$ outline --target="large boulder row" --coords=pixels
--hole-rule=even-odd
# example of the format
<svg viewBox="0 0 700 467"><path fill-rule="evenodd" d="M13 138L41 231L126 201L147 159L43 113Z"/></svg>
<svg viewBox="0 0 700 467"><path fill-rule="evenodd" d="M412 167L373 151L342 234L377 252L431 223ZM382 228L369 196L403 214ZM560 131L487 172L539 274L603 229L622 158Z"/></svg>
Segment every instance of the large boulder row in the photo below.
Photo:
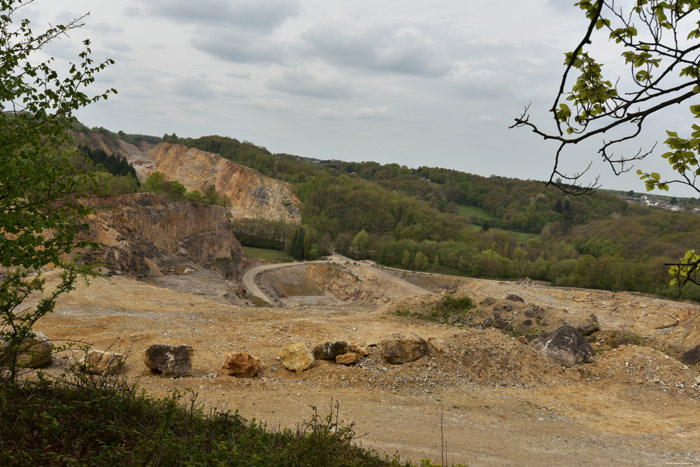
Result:
<svg viewBox="0 0 700 467"><path fill-rule="evenodd" d="M34 331L34 337L27 337L20 345L17 354L17 359L16 363L18 367L29 368L41 368L50 365L52 360L52 345L50 339L42 333ZM6 365L10 364L11 354L3 348L0 348L0 363ZM0 341L1 347L7 347L6 343Z"/></svg>
<svg viewBox="0 0 700 467"><path fill-rule="evenodd" d="M289 371L300 372L307 370L315 366L316 364L314 356L305 342L299 342L298 343L292 344L286 347L279 352L279 357L283 366Z"/></svg>
<svg viewBox="0 0 700 467"><path fill-rule="evenodd" d="M86 354L82 362L83 367L85 372L94 375L113 375L118 373L123 367L125 362L123 354L90 349Z"/></svg>
<svg viewBox="0 0 700 467"><path fill-rule="evenodd" d="M184 345L174 346L170 345L156 344L149 347L144 351L143 358L144 363L148 369L155 373L171 376L189 376L192 372L192 359L194 355L194 351L192 347L188 345Z"/></svg>
<svg viewBox="0 0 700 467"><path fill-rule="evenodd" d="M579 364L592 362L594 353L590 345L584 337L573 327L565 325L550 333L545 334L532 341L532 346L542 354L565 366L570 367Z"/></svg>
<svg viewBox="0 0 700 467"><path fill-rule="evenodd" d="M409 335L397 334L385 338L381 343L383 357L388 362L394 364L401 364L414 361L426 355L428 351L428 343L422 338L414 334Z"/></svg>
<svg viewBox="0 0 700 467"><path fill-rule="evenodd" d="M679 360L688 365L692 365L696 364L700 362L700 345L696 346L683 353Z"/></svg>
<svg viewBox="0 0 700 467"><path fill-rule="evenodd" d="M335 360L338 355L346 354L350 351L350 347L348 343L344 341L327 341L316 345L313 349L313 355L316 360Z"/></svg>
<svg viewBox="0 0 700 467"><path fill-rule="evenodd" d="M238 353L231 354L227 357L222 369L222 373L232 376L243 378L252 378L259 372L260 366L260 361L248 353L244 352L240 352Z"/></svg>

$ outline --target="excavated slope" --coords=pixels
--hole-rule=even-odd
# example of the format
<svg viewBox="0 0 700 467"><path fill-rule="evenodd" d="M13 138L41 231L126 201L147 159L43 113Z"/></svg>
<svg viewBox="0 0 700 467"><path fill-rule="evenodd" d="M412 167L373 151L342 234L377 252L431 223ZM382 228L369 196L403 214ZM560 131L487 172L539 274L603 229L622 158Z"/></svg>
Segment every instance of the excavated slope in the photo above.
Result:
<svg viewBox="0 0 700 467"><path fill-rule="evenodd" d="M98 253L89 253L99 257L106 267L114 272L138 276L159 276L162 269L182 261L186 261L217 270L226 277L237 279L248 264L248 259L231 230L225 209L219 206L199 205L188 202L172 202L161 196L149 193L141 193L102 198L91 198L85 202L97 211L89 217L91 239L103 245Z"/></svg>
<svg viewBox="0 0 700 467"><path fill-rule="evenodd" d="M300 201L292 192L288 184L262 175L254 171L215 154L175 144L161 143L151 150L150 156L153 161L154 169L164 174L166 178L179 181L189 190L199 190L203 192L209 185L214 185L218 192L228 197L231 203L230 211L234 219L251 218L261 218L296 223L300 221L298 205Z"/></svg>

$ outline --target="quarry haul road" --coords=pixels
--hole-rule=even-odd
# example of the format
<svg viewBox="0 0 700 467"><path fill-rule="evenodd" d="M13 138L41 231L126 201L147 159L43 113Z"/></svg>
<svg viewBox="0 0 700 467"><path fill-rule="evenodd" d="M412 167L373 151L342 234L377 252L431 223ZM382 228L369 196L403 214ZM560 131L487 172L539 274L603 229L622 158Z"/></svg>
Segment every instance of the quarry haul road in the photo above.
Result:
<svg viewBox="0 0 700 467"><path fill-rule="evenodd" d="M399 283L415 292L416 295L432 293L430 291L395 276L384 271L373 263L365 261L359 262L338 254L334 254L323 260L290 263L268 264L253 267L245 271L242 280L243 285L249 294L253 295L277 307L284 307L284 304L276 297L270 295L259 286L259 276L264 273L269 271L302 266L313 264L325 264L332 263L336 264L357 263L373 268L377 274L388 280Z"/></svg>

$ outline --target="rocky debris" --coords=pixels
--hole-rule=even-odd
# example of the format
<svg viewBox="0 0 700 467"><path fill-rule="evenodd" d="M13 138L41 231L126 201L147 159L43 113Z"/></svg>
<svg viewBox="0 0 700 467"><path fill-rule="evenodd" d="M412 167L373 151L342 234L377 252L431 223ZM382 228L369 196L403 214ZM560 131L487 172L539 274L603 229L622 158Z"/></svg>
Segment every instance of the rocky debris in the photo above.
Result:
<svg viewBox="0 0 700 467"><path fill-rule="evenodd" d="M542 319L544 316L545 310L537 305L531 305L529 308L524 311L524 313L527 318L531 318Z"/></svg>
<svg viewBox="0 0 700 467"><path fill-rule="evenodd" d="M238 353L230 354L227 358L221 370L224 374L241 378L252 378L259 372L260 366L259 360L246 352L240 352Z"/></svg>
<svg viewBox="0 0 700 467"><path fill-rule="evenodd" d="M480 303L487 306L490 305L494 304L496 301L496 299L492 297L487 297Z"/></svg>
<svg viewBox="0 0 700 467"><path fill-rule="evenodd" d="M515 302L520 302L524 303L524 299L521 297L517 295L513 294L510 294L506 296L506 300L512 301Z"/></svg>
<svg viewBox="0 0 700 467"><path fill-rule="evenodd" d="M344 365L353 365L359 361L358 355L353 352L349 352L343 354L337 355L335 359L336 363Z"/></svg>
<svg viewBox="0 0 700 467"><path fill-rule="evenodd" d="M85 372L94 375L112 375L116 374L123 369L125 363L124 354L90 349L86 354L82 362L82 366Z"/></svg>
<svg viewBox="0 0 700 467"><path fill-rule="evenodd" d="M360 346L360 345L353 343L354 344L350 344L349 351L354 353L359 357L357 358L362 358L366 357L370 354L369 353L365 348Z"/></svg>
<svg viewBox="0 0 700 467"><path fill-rule="evenodd" d="M189 376L192 372L192 359L194 355L194 349L188 345L182 345L176 346L159 344L155 344L148 347L144 352L143 357L143 361L147 368L155 373L171 376Z"/></svg>
<svg viewBox="0 0 700 467"><path fill-rule="evenodd" d="M684 363L688 365L692 365L696 364L700 362L700 345L695 347L688 350L681 355L680 360Z"/></svg>
<svg viewBox="0 0 700 467"><path fill-rule="evenodd" d="M508 331L512 330L512 326L507 319L503 318L499 312L495 311L493 315L492 325L497 329Z"/></svg>
<svg viewBox="0 0 700 467"><path fill-rule="evenodd" d="M401 364L414 361L424 356L428 351L428 344L424 339L414 334L409 335L401 334L396 334L384 339L381 343L382 355L386 361L393 364Z"/></svg>
<svg viewBox="0 0 700 467"><path fill-rule="evenodd" d="M17 366L27 368L41 368L50 365L52 360L52 345L50 339L41 332L34 332L34 337L26 338L21 344L17 356ZM0 349L3 350L0 354L0 363L7 364L11 358L10 354L4 351L4 349ZM5 347L6 343L0 342L1 347Z"/></svg>
<svg viewBox="0 0 700 467"><path fill-rule="evenodd" d="M292 344L286 347L279 352L279 357L283 366L289 371L300 372L310 369L316 365L315 359L313 354L305 342L299 342L298 343Z"/></svg>
<svg viewBox="0 0 700 467"><path fill-rule="evenodd" d="M566 325L559 328L552 333L548 333L539 337L532 342L532 346L541 353L559 363L568 367L583 363L589 363L593 361L593 351L590 345L582 335L573 327Z"/></svg>
<svg viewBox="0 0 700 467"><path fill-rule="evenodd" d="M346 354L350 351L350 347L348 343L344 341L327 341L317 344L313 349L313 357L317 360L335 360L338 355Z"/></svg>

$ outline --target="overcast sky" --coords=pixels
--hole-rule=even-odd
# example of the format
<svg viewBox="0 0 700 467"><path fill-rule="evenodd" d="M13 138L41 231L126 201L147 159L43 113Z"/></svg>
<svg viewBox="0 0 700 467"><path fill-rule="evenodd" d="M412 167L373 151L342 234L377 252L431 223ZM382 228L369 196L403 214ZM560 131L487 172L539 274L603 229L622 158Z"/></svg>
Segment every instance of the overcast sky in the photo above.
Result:
<svg viewBox="0 0 700 467"><path fill-rule="evenodd" d="M115 87L120 93L77 114L86 125L160 136L166 133L195 137L214 133L254 142L271 150L317 158L445 167L480 174L543 180L549 177L555 144L546 143L525 129L511 130L507 128L530 102L533 120L554 128L548 113L563 69L563 53L575 47L586 25L584 15L567 0L493 0L482 2L455 0L132 0L115 1L67 0L39 0L25 10L36 24L63 22L89 11L85 27L45 49L59 60L76 57L82 38L92 39L95 58L112 57L117 63L101 74L93 90ZM650 123L647 144L664 137L664 124L689 125L687 106L677 106L672 113ZM643 186L634 173L616 179L603 164L596 162L591 173L601 173L604 187L643 191ZM594 146L569 152L565 164L572 172L585 168L589 160L597 160ZM657 156L639 166L646 170L662 170L666 164Z"/></svg>

